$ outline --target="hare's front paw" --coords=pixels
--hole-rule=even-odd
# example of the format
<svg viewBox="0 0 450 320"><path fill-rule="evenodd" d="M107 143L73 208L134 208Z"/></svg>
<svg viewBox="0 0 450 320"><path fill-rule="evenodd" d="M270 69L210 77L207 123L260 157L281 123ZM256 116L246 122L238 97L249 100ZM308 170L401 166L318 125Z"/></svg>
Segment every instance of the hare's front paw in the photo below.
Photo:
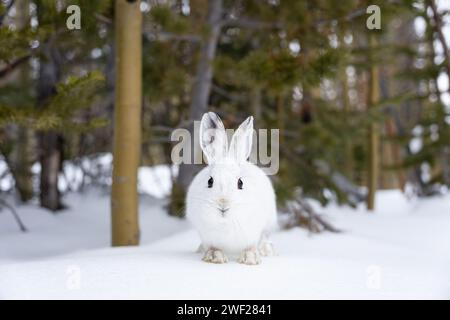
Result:
<svg viewBox="0 0 450 320"><path fill-rule="evenodd" d="M273 244L271 241L267 240L264 240L260 242L259 247L259 252L261 256L272 256L276 255Z"/></svg>
<svg viewBox="0 0 450 320"><path fill-rule="evenodd" d="M256 265L261 263L261 260L260 255L256 247L252 247L252 248L247 249L242 252L239 259L238 260L239 263L250 265Z"/></svg>
<svg viewBox="0 0 450 320"><path fill-rule="evenodd" d="M209 248L205 253L202 260L206 262L220 264L228 262L228 258L226 256L221 250L213 248Z"/></svg>

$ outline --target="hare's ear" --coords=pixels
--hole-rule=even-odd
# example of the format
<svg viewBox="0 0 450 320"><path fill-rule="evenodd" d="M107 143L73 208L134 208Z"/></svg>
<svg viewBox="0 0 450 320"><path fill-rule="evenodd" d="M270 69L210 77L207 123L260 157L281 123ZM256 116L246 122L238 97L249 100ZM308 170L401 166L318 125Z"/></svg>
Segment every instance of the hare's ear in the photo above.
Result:
<svg viewBox="0 0 450 320"><path fill-rule="evenodd" d="M241 124L234 134L230 143L229 156L233 158L238 162L242 162L247 160L250 154L252 148L253 128L253 118L254 117L250 116Z"/></svg>
<svg viewBox="0 0 450 320"><path fill-rule="evenodd" d="M221 120L218 115L212 112L209 112L204 114L201 120L200 129L200 145L207 159L208 165L216 162L225 156L228 148L228 143L226 134L224 126Z"/></svg>

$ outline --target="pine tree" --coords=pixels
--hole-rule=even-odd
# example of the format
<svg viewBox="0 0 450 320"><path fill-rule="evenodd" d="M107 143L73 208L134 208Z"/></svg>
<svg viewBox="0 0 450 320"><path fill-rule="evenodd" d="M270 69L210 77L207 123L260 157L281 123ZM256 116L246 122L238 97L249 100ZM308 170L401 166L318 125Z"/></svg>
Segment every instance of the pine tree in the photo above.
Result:
<svg viewBox="0 0 450 320"><path fill-rule="evenodd" d="M419 106L417 119L406 136L415 142L420 141L420 147L415 150L408 149L408 154L402 162L403 168L412 169L415 174L414 184L417 195L424 196L440 193L441 187L450 185L450 146L449 142L450 132L448 121L448 107L443 103L441 91L438 84L438 78L441 73L448 73L448 48L442 38L441 13L437 11L434 1L423 1L416 9L416 14L424 18L426 29L418 44L426 50L416 51L411 53L414 58L425 63L402 74L403 78L410 78L416 81L419 93L411 99ZM440 58L435 49L436 40L442 44L443 51ZM441 59L441 63L436 63L437 56Z"/></svg>
<svg viewBox="0 0 450 320"><path fill-rule="evenodd" d="M31 167L35 159L33 159L33 146L35 142L35 138L33 130L25 126L17 126L17 134L15 138L14 150L12 150L9 163L15 180L15 184L21 201L26 202L32 198L34 193L33 188L33 178L31 170ZM30 4L28 0L24 0L17 3L16 9L17 17L17 23L16 23L18 30L26 30L30 22L29 11L30 10L29 6ZM30 73L28 64L25 63L18 67L18 80L23 84L27 84L30 82L29 77Z"/></svg>
<svg viewBox="0 0 450 320"><path fill-rule="evenodd" d="M14 175L19 194L22 194L23 185L28 186L27 197L33 193L29 190L31 177L30 170L32 160L28 155L33 154L36 160L40 149L41 161L46 162L42 166L40 191L41 205L52 210L62 209L57 180L63 159L62 142L69 132L80 132L104 125L103 118L84 121L79 120L80 109L88 109L101 91L103 76L97 72L78 74L73 71L80 65L79 61L80 55L89 55L89 50L74 55L71 61L61 54L61 50L73 51L81 46L73 39L84 38L84 31L88 34L90 26L96 23L86 18L86 30L68 35L69 30L65 26L66 16L65 10L57 9L53 1L33 1L36 6L38 26L33 28L28 24L22 28L12 28L7 25L0 25L0 36L2 43L0 54L0 63L5 66L0 72L3 83L1 87L0 110L1 151ZM34 140L28 135L32 131L38 132L40 137L39 145L30 145L28 140ZM25 81L15 81L15 71L20 69ZM93 11L104 10L105 4L91 4ZM27 66L28 61L32 57L39 62L38 66ZM13 126L19 128L17 138L11 135ZM37 79L31 77L32 73L40 75ZM86 41L87 47L93 42ZM23 180L18 172L23 172ZM27 3L20 1L20 6Z"/></svg>

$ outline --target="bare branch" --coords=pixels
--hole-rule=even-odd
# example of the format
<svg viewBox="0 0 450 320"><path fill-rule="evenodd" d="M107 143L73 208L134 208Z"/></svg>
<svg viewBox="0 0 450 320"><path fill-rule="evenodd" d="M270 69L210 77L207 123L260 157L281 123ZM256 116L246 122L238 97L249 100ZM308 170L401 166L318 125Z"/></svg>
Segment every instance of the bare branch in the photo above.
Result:
<svg viewBox="0 0 450 320"><path fill-rule="evenodd" d="M240 96L231 94L224 89L218 86L213 84L212 86L212 90L216 93L232 101L237 101L235 102L244 101L244 99Z"/></svg>
<svg viewBox="0 0 450 320"><path fill-rule="evenodd" d="M221 23L223 27L233 27L251 29L275 29L280 28L282 27L282 23L277 21L273 22L271 22L256 20L249 18L242 17L237 19L232 18L228 18L222 21Z"/></svg>
<svg viewBox="0 0 450 320"><path fill-rule="evenodd" d="M200 42L201 40L200 36L193 34L176 34L168 32L160 31L154 31L144 30L144 34L145 38L149 41L163 41L161 42L170 41L181 41Z"/></svg>
<svg viewBox="0 0 450 320"><path fill-rule="evenodd" d="M112 19L109 18L101 14L97 13L94 14L94 15L97 20L101 22L105 23L109 25L112 25L113 23Z"/></svg>
<svg viewBox="0 0 450 320"><path fill-rule="evenodd" d="M18 214L14 208L14 207L4 200L0 198L0 206L2 206L8 209L11 213L19 226L19 227L22 232L26 232L28 231L27 229L21 220Z"/></svg>
<svg viewBox="0 0 450 320"><path fill-rule="evenodd" d="M442 46L443 50L443 54L445 58L446 63L445 67L448 75L450 78L450 54L448 46L443 31L443 23L442 18L439 13L434 0L427 0L427 2L426 2L428 6L431 10L433 14L434 30Z"/></svg>
<svg viewBox="0 0 450 320"><path fill-rule="evenodd" d="M6 5L5 13L1 15L0 16L0 25L1 27L4 21L4 18L9 14L9 10L11 9L14 4L15 0L11 0L7 6Z"/></svg>
<svg viewBox="0 0 450 320"><path fill-rule="evenodd" d="M222 21L222 27L233 27L251 29L279 29L283 27L283 23L280 21L264 21L256 20L251 18L243 17L238 18L228 18ZM358 8L351 12L345 16L336 19L328 20L319 20L313 23L315 27L319 27L324 25L333 21L345 21L347 22L366 14L366 8Z"/></svg>
<svg viewBox="0 0 450 320"><path fill-rule="evenodd" d="M327 231L335 233L339 233L343 231L336 228L324 219L322 215L318 214L306 200L302 196L300 192L295 198L295 199L287 203L287 209L291 215L290 220L285 227L290 228L296 226L307 228L311 233L319 233L323 231Z"/></svg>
<svg viewBox="0 0 450 320"><path fill-rule="evenodd" d="M29 54L24 56L23 56L6 65L3 69L0 69L0 78L1 78L7 75L11 72L17 67L29 59L32 56Z"/></svg>
<svg viewBox="0 0 450 320"><path fill-rule="evenodd" d="M366 14L366 8L360 8L356 9L345 16L335 19L334 20L335 21L341 21L348 22L356 18L357 18ZM314 24L318 27L319 27L327 23L329 23L333 21L333 20L319 20Z"/></svg>

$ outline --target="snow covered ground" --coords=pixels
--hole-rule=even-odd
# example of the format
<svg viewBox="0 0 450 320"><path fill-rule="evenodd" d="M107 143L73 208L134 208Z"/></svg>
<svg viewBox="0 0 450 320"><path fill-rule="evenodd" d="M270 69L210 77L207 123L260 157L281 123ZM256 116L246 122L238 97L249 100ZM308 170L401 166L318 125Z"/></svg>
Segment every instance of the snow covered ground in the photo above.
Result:
<svg viewBox="0 0 450 320"><path fill-rule="evenodd" d="M72 208L60 214L53 215L32 205L18 207L18 211L30 231L24 234L19 232L10 215L4 211L0 212L0 298L7 299L19 298L94 299L166 299L297 299L334 298L341 299L450 298L450 195L429 199L408 201L398 192L380 192L377 201L378 210L372 214L365 212L363 208L357 210L333 206L321 209L332 223L346 231L340 234L309 235L305 230L297 228L278 232L272 236L279 256L267 258L259 266L245 266L233 261L223 265L206 264L195 251L199 243L197 235L184 220L167 217L162 208L164 201L147 196L141 197L141 221L142 243L141 247L109 248L109 197L97 190L91 190L83 194L69 194L66 201Z"/></svg>

